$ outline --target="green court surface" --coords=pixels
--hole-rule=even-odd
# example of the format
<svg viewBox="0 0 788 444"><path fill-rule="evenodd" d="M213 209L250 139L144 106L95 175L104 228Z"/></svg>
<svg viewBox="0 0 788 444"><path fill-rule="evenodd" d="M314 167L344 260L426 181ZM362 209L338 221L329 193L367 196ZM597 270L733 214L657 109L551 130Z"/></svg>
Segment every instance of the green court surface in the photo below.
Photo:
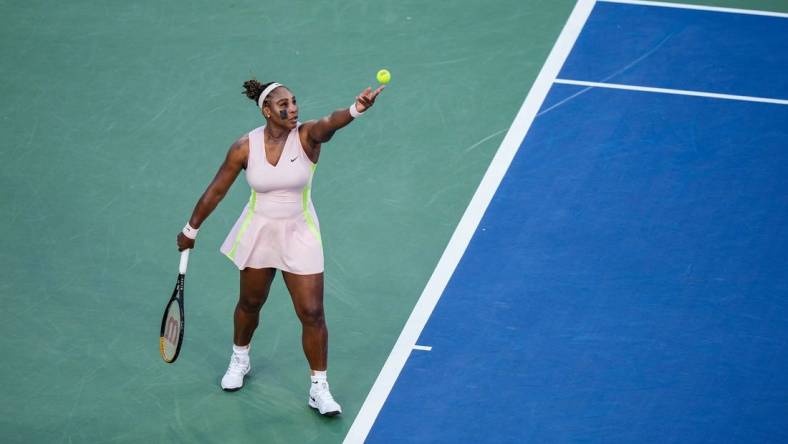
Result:
<svg viewBox="0 0 788 444"><path fill-rule="evenodd" d="M573 7L573 0L416 2L196 1L77 2L0 2L0 185L0 295L3 307L0 322L0 442L228 442L341 443L485 171ZM217 250L248 198L248 186L241 175L226 198L203 226L186 280L186 337L182 354L174 365L163 364L157 347L160 315L174 285L178 260L175 238L230 145L240 135L263 123L254 104L241 95L241 84L250 77L287 84L299 98L302 121L348 106L383 66L392 72L393 80L370 113L340 132L323 149L312 196L320 219L326 258L326 311L330 334L329 380L345 412L339 418L321 418L307 407L308 368L300 346L300 327L280 277L276 279L252 345L253 372L240 392L223 393L217 384L227 365L232 341L232 315L238 292L238 270ZM788 12L788 1L714 1L718 5Z"/></svg>

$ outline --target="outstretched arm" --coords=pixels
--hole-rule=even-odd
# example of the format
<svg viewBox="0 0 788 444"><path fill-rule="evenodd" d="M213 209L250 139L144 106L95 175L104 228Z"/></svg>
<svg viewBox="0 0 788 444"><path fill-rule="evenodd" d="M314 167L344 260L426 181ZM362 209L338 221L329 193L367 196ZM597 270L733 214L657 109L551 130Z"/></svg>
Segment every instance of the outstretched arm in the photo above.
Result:
<svg viewBox="0 0 788 444"><path fill-rule="evenodd" d="M196 204L189 222L190 226L197 229L212 212L223 198L237 177L242 168L243 168L248 157L248 136L245 135L234 143L230 148L222 165L212 181ZM189 248L193 248L195 241L187 237L183 233L179 233L177 239L178 249L182 251Z"/></svg>
<svg viewBox="0 0 788 444"><path fill-rule="evenodd" d="M329 141L333 136L335 132L349 124L353 119L348 108L335 111L328 116L315 121L306 122L302 127L307 140L305 142L310 147L314 147ZM372 106L373 106L376 98L385 87L381 86L373 91L370 86L355 98L354 106L358 112L362 113Z"/></svg>

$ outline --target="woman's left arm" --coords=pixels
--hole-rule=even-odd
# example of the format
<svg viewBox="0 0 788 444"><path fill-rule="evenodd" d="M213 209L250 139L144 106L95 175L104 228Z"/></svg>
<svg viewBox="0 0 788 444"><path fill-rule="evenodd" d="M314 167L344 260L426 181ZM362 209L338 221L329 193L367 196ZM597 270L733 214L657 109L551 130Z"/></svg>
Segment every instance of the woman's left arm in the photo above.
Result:
<svg viewBox="0 0 788 444"><path fill-rule="evenodd" d="M336 131L346 126L354 119L351 114L349 108L343 108L335 111L329 115L318 120L306 122L301 127L299 131L302 141L302 145L307 146L311 149L317 147L331 139ZM374 91L369 87L360 94L356 99L353 105L358 113L362 113L373 106L376 98L385 87L381 86Z"/></svg>

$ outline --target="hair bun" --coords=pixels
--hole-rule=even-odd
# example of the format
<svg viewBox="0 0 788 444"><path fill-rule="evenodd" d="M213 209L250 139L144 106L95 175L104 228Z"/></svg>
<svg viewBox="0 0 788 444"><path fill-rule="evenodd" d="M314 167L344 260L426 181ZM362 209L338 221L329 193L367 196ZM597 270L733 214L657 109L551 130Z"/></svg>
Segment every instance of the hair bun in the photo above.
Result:
<svg viewBox="0 0 788 444"><path fill-rule="evenodd" d="M252 79L244 82L243 86L245 90L241 93L248 97L248 98L256 102L260 95L264 89L264 85L262 85L258 80Z"/></svg>

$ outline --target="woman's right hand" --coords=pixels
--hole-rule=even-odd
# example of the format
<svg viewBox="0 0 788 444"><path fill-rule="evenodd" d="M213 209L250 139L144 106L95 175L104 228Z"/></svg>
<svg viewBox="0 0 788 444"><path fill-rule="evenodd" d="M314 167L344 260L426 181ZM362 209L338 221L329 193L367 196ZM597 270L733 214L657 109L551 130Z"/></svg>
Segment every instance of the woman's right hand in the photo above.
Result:
<svg viewBox="0 0 788 444"><path fill-rule="evenodd" d="M190 249L194 248L195 240L187 237L181 232L177 235L177 246L179 251L182 251L186 249Z"/></svg>
<svg viewBox="0 0 788 444"><path fill-rule="evenodd" d="M356 109L359 113L362 113L373 106L376 98L385 87L385 85L380 85L377 89L373 91L370 87L366 88L361 94L356 97L355 105Z"/></svg>

